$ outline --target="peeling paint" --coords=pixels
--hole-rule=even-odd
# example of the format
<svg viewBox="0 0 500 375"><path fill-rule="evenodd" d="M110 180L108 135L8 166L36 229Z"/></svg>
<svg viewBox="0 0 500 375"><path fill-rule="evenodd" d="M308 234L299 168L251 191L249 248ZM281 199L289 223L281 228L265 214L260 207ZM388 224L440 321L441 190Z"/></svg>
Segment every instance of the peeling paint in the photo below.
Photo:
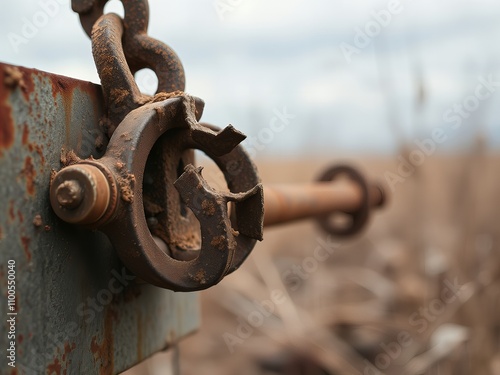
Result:
<svg viewBox="0 0 500 375"><path fill-rule="evenodd" d="M12 113L10 105L9 106L7 102L10 90L4 85L5 75L4 71L0 68L0 156L4 155L3 154L2 149L7 149L11 147L13 143L15 134L14 125L12 117Z"/></svg>
<svg viewBox="0 0 500 375"><path fill-rule="evenodd" d="M21 173L24 177L26 180L26 190L30 195L34 195L35 193L35 182L36 172L33 164L33 160L31 156L27 156L25 160L24 167Z"/></svg>
<svg viewBox="0 0 500 375"><path fill-rule="evenodd" d="M9 203L9 217L11 222L15 221L16 218L15 213L15 201L13 200L12 199Z"/></svg>
<svg viewBox="0 0 500 375"><path fill-rule="evenodd" d="M112 307L108 307L105 314L104 329L102 340L100 344L97 343L99 337L93 336L91 344L91 351L94 355L94 359L100 362L100 375L105 375L114 373L114 344L113 325L117 315Z"/></svg>
<svg viewBox="0 0 500 375"><path fill-rule="evenodd" d="M23 74L22 83L20 86L20 88L26 101L30 101L30 96L35 90L35 86L33 78L35 76L39 76L40 72L36 70L32 70L22 67L17 67L22 73Z"/></svg>
<svg viewBox="0 0 500 375"><path fill-rule="evenodd" d="M25 124L23 128L22 139L22 143L23 145L27 145L29 141L29 129L28 124Z"/></svg>
<svg viewBox="0 0 500 375"><path fill-rule="evenodd" d="M32 258L32 255L29 248L30 248L31 239L29 237L23 236L21 238L21 242L23 246L23 248L27 261L30 262Z"/></svg>
<svg viewBox="0 0 500 375"><path fill-rule="evenodd" d="M53 375L53 374L57 375L61 375L61 368L62 370L61 364L58 358L56 358L53 363L52 363L47 366L47 375Z"/></svg>
<svg viewBox="0 0 500 375"><path fill-rule="evenodd" d="M74 343L73 343L70 345L69 343L65 343L64 346L64 352L62 356L62 360L65 361L66 361L67 357L67 355L71 353L76 348L76 344Z"/></svg>

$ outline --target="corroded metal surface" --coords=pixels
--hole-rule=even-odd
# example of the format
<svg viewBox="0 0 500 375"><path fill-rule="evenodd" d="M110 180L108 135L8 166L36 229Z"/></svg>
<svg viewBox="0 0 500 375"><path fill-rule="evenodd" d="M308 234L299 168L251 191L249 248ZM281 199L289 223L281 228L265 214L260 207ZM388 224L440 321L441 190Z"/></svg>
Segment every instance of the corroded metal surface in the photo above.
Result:
<svg viewBox="0 0 500 375"><path fill-rule="evenodd" d="M205 289L218 283L224 276L238 268L254 247L256 240L262 240L263 201L262 188L255 167L247 155L238 144L245 136L231 126L218 130L199 123L203 106L200 99L183 94L178 96L145 105L129 113L116 129L102 158L81 160L57 172L51 188L51 202L57 214L67 222L92 225L107 234L125 265L143 280L157 286L177 291L191 291ZM216 191L202 178L201 169L195 168L191 159L186 166L182 155L193 149L202 150L213 159L224 173L230 192ZM76 208L68 209L60 204L57 193L62 186L83 176L81 185L90 185L82 201ZM118 192L118 200L107 199L108 206L101 207L98 191L113 188ZM99 183L86 183L93 179L87 171L91 167L110 177ZM100 213L93 222L89 223L87 211ZM166 250L159 247L152 233L167 244ZM234 210L230 216L228 202L234 203ZM230 166L239 165L237 173ZM199 231L194 225L199 221ZM109 191L107 197L113 194Z"/></svg>
<svg viewBox="0 0 500 375"><path fill-rule="evenodd" d="M11 259L16 260L17 282L16 369L8 369L6 356L0 356L0 373L19 374L109 374L121 372L194 330L198 326L197 294L178 294L148 285L135 283L135 279L123 266L105 235L65 223L57 218L50 207L49 186L52 171L61 169L61 156L66 165L71 158L101 157L107 140L98 125L102 112L102 96L99 86L37 71L0 64L0 292L0 313L2 317L0 343L3 352L7 345L6 328L7 262ZM76 153L60 153L63 148Z"/></svg>

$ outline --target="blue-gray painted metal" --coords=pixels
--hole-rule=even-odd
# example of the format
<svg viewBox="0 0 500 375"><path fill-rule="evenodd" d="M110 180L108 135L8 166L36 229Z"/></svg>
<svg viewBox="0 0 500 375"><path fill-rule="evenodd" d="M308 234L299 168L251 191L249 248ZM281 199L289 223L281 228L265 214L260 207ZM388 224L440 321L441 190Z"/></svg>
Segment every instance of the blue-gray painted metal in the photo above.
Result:
<svg viewBox="0 0 500 375"><path fill-rule="evenodd" d="M100 87L93 84L33 70L0 64L0 315L1 321L0 350L0 374L113 374L123 371L196 329L199 324L197 294L181 294L138 283L123 267L106 237L100 233L72 226L62 222L51 211L48 194L51 171L61 169L61 149L74 150L79 157L86 158L92 155L97 159L101 154L96 148L104 137L98 125L102 112ZM15 340L8 339L8 265L8 260L14 260L16 273ZM5 354L11 340L16 342L16 368L11 368Z"/></svg>

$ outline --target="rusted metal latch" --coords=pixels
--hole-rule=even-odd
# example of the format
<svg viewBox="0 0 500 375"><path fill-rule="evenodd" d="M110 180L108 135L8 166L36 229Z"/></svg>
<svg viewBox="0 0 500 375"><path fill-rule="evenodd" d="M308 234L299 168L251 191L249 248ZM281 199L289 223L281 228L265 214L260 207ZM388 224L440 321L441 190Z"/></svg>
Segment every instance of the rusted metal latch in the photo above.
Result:
<svg viewBox="0 0 500 375"><path fill-rule="evenodd" d="M125 11L124 19L115 14L102 14L107 0L72 0L73 9L79 13L83 27L91 37L93 53L105 98L106 115L101 124L110 138L105 155L98 160L69 158L72 162L57 173L52 180L50 191L51 205L58 216L67 222L98 229L107 234L124 264L142 280L157 286L177 291L192 291L208 288L239 267L252 250L257 240L262 240L264 225L272 225L306 217L317 217L324 229L336 235L352 235L366 224L371 207L381 206L385 199L382 188L368 185L362 176L350 167L335 168L325 174L319 183L306 187L276 187L263 189L254 165L240 144L246 137L231 125L221 130L200 122L204 105L202 100L184 93L184 70L178 57L169 47L147 35L149 12L147 0L122 0ZM201 169L194 166L194 149L200 150L213 159L223 173L230 192L215 191L203 178ZM154 97L141 94L132 74L143 68L151 68L157 74L159 82L157 93ZM352 215L352 223L344 228L336 228L328 218L331 213L340 210ZM343 187L329 182L341 174L347 174L351 182ZM267 199L264 212L264 194ZM166 250L159 246L166 243Z"/></svg>

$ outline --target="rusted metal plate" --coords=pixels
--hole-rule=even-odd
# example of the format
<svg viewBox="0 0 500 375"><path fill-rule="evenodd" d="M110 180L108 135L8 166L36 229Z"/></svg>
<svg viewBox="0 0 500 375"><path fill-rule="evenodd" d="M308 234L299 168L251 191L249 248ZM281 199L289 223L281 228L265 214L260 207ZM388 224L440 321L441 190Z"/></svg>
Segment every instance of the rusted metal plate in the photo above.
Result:
<svg viewBox="0 0 500 375"><path fill-rule="evenodd" d="M136 283L120 262L108 240L103 234L71 226L58 219L49 207L49 183L52 170L61 169L61 148L73 149L79 157L86 158L92 155L96 158L102 156L104 135L100 132L98 124L102 111L102 99L100 87L93 84L37 71L0 64L0 281L1 349L4 354L10 346L8 316L8 261L15 260L16 281L15 330L15 369L8 366L9 361L3 353L0 357L0 374L111 374L123 371L196 329L199 321L196 294L175 293L148 285Z"/></svg>

